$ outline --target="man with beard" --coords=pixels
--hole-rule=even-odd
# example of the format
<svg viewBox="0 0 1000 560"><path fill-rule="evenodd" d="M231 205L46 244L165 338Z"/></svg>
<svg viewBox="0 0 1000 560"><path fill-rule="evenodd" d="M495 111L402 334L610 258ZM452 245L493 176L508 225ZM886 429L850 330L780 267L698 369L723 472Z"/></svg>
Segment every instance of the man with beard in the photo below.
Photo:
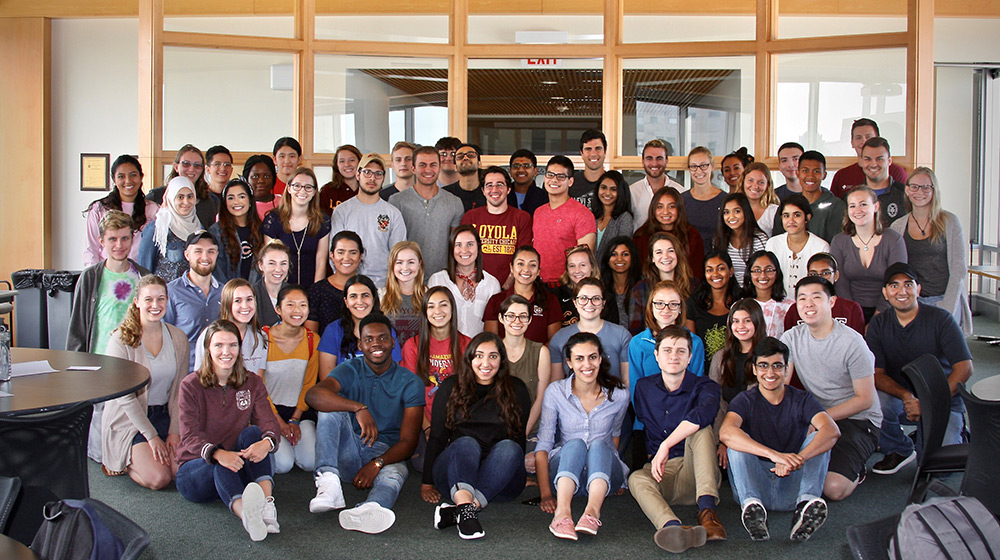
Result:
<svg viewBox="0 0 1000 560"><path fill-rule="evenodd" d="M537 159L534 153L526 149L518 149L511 156L509 162L510 174L513 181L513 187L508 198L508 204L532 215L537 208L548 202L548 196L544 189L537 186L535 180L538 172Z"/></svg>
<svg viewBox="0 0 1000 560"><path fill-rule="evenodd" d="M218 254L218 243L212 234L204 230L199 230L188 237L184 251L184 256L190 266L188 272L167 284L168 302L163 320L177 327L187 335L190 344L189 371L194 371L196 342L202 330L219 317L222 287L213 276Z"/></svg>
<svg viewBox="0 0 1000 560"><path fill-rule="evenodd" d="M646 143L642 152L642 161L645 174L644 178L630 185L631 211L633 218L633 232L637 231L648 219L650 205L653 195L665 186L669 185L681 193L687 190L687 188L669 177L666 172L666 167L668 160L668 153L667 144L659 139L653 139Z"/></svg>
<svg viewBox="0 0 1000 560"><path fill-rule="evenodd" d="M905 185L891 177L890 172L892 161L888 142L884 138L876 137L866 141L862 148L861 163L865 176L865 184L873 190L878 197L879 207L879 217L884 227L888 228L892 222L906 213L906 202Z"/></svg>
<svg viewBox="0 0 1000 560"><path fill-rule="evenodd" d="M508 196L511 189L511 178L501 167L491 166L484 173L482 192L486 200L486 205L467 211L461 222L462 226L468 224L475 226L480 235L484 269L504 285L510 274L510 265L516 248L530 243L532 239L532 217L524 211L510 205Z"/></svg>
<svg viewBox="0 0 1000 560"><path fill-rule="evenodd" d="M479 148L470 144L462 144L456 151L454 156L456 168L459 178L458 182L447 185L444 189L457 197L462 201L465 212L486 205L486 201L480 186L480 157Z"/></svg>

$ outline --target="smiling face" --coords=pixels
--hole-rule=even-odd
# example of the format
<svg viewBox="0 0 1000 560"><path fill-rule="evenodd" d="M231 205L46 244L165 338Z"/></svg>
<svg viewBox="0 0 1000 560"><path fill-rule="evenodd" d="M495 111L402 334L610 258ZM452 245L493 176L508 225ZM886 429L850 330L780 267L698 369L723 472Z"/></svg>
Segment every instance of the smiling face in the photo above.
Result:
<svg viewBox="0 0 1000 560"><path fill-rule="evenodd" d="M755 326L749 313L743 310L738 310L733 313L730 325L731 330L735 338L741 342L747 342L751 341L755 334Z"/></svg>
<svg viewBox="0 0 1000 560"><path fill-rule="evenodd" d="M774 391L781 387L787 381L785 376L788 371L785 363L784 358L781 354L776 354L769 356L759 356L754 363L754 373L756 377L760 388L769 391ZM766 365L767 369L762 368L757 364Z"/></svg>
<svg viewBox="0 0 1000 560"><path fill-rule="evenodd" d="M128 257L133 244L133 231L128 227L105 230L99 241L108 259L118 262L124 262Z"/></svg>
<svg viewBox="0 0 1000 560"><path fill-rule="evenodd" d="M805 231L807 224L807 219L808 215L799 207L791 204L787 204L782 211L781 218L785 231L791 235L796 235Z"/></svg>
<svg viewBox="0 0 1000 560"><path fill-rule="evenodd" d="M896 274L890 280L882 289L883 296L896 311L902 313L913 311L917 308L921 287L917 282L905 274Z"/></svg>
<svg viewBox="0 0 1000 560"><path fill-rule="evenodd" d="M600 184L598 188L598 197L604 206L610 208L614 207L618 199L618 187L614 180L610 178L605 178Z"/></svg>
<svg viewBox="0 0 1000 560"><path fill-rule="evenodd" d="M672 230L678 218L678 207L677 202L672 196L664 195L657 200L654 212L654 216L663 229L668 231Z"/></svg>
<svg viewBox="0 0 1000 560"><path fill-rule="evenodd" d="M768 291L772 289L775 283L777 276L777 269L769 257L763 256L758 258L750 265L751 281L756 289L764 291Z"/></svg>
<svg viewBox="0 0 1000 560"><path fill-rule="evenodd" d="M452 318L452 306L446 295L441 292L436 292L428 297L426 309L426 314L429 324L435 328L445 328L449 326Z"/></svg>
<svg viewBox="0 0 1000 560"><path fill-rule="evenodd" d="M797 287L796 304L800 317L805 324L813 326L826 324L831 319L832 307L836 300L836 296L829 296L820 284L807 284Z"/></svg>
<svg viewBox="0 0 1000 560"><path fill-rule="evenodd" d="M591 383L595 382L600 370L602 358L597 345L592 342L581 342L576 344L569 349L569 356L566 360L567 365L578 380L587 383Z"/></svg>
<svg viewBox="0 0 1000 560"><path fill-rule="evenodd" d="M282 177L288 177L299 167L300 159L300 155L292 148L288 146L282 146L275 154L273 158L278 172Z"/></svg>
<svg viewBox="0 0 1000 560"><path fill-rule="evenodd" d="M340 150L336 155L336 163L337 169L341 176L346 180L351 181L355 180L358 169L359 158L352 151L344 149L346 150Z"/></svg>
<svg viewBox="0 0 1000 560"><path fill-rule="evenodd" d="M240 354L240 344L239 339L235 334L225 331L217 331L212 336L208 344L209 352L213 367L216 373L227 373L231 370Z"/></svg>
<svg viewBox="0 0 1000 560"><path fill-rule="evenodd" d="M391 359L391 352L395 345L395 342L392 336L391 331L387 325L378 322L374 322L366 325L359 333L358 347L367 363L375 369L377 369Z"/></svg>
<svg viewBox="0 0 1000 560"><path fill-rule="evenodd" d="M531 313L527 305L519 303L512 303L508 308L507 312L499 314L499 321L504 327L506 335L523 336L531 320Z"/></svg>
<svg viewBox="0 0 1000 560"><path fill-rule="evenodd" d="M744 179L743 188L746 195L752 202L759 201L766 191L769 184L768 177L761 171L755 170L748 173Z"/></svg>
<svg viewBox="0 0 1000 560"><path fill-rule="evenodd" d="M256 163L249 170L250 175L247 178L254 191L255 198L260 199L265 199L271 195L275 182L275 178L272 174L270 169L265 163Z"/></svg>
<svg viewBox="0 0 1000 560"><path fill-rule="evenodd" d="M566 268L571 285L574 285L584 278L591 277L594 272L593 266L587 253L583 251L578 251L568 256L566 260Z"/></svg>
<svg viewBox="0 0 1000 560"><path fill-rule="evenodd" d="M650 299L653 311L653 316L659 328L661 329L667 326L676 324L679 319L683 302L678 291L671 289L662 289L653 293Z"/></svg>
<svg viewBox="0 0 1000 560"><path fill-rule="evenodd" d="M342 276L349 277L355 274L361 261L361 254L358 246L355 241L348 239L339 239L331 252L331 258L334 264L335 271Z"/></svg>
<svg viewBox="0 0 1000 560"><path fill-rule="evenodd" d="M209 239L200 239L199 241L185 248L184 255L192 271L203 277L209 276L214 271L218 254L218 245Z"/></svg>
<svg viewBox="0 0 1000 560"><path fill-rule="evenodd" d="M659 147L649 147L643 151L643 168L647 176L652 179L657 179L661 177L665 171L667 160L666 149Z"/></svg>
<svg viewBox="0 0 1000 560"><path fill-rule="evenodd" d="M808 193L813 194L820 191L822 182L827 176L823 163L815 160L799 160L798 177L802 187L803 193Z"/></svg>
<svg viewBox="0 0 1000 560"><path fill-rule="evenodd" d="M142 175L136 167L130 163L121 163L115 170L113 176L114 183L123 202L134 202L137 194L142 187Z"/></svg>
<svg viewBox="0 0 1000 560"><path fill-rule="evenodd" d="M517 253L511 263L511 272L514 278L515 282L523 286L532 285L539 274L540 266L538 257L533 253L529 251L522 251Z"/></svg>
<svg viewBox="0 0 1000 560"><path fill-rule="evenodd" d="M603 169L606 154L606 150L601 139L597 138L584 143L581 149L580 154L587 169L594 171Z"/></svg>
<svg viewBox="0 0 1000 560"><path fill-rule="evenodd" d="M456 264L459 267L475 267L478 254L478 246L475 236L470 232L466 231L460 233L456 236L453 251Z"/></svg>
<svg viewBox="0 0 1000 560"><path fill-rule="evenodd" d="M472 371L478 385L491 385L499 371L501 363L501 357L500 352L496 344L492 341L484 341L476 348L471 361Z"/></svg>
<svg viewBox="0 0 1000 560"><path fill-rule="evenodd" d="M779 168L779 172L785 177L787 181L797 181L797 175L799 157L805 152L795 147L790 147L778 151Z"/></svg>
<svg viewBox="0 0 1000 560"><path fill-rule="evenodd" d="M569 169L561 165L555 164L549 164L545 173L544 185L547 192L551 195L560 195L566 193L574 181Z"/></svg>
<svg viewBox="0 0 1000 560"><path fill-rule="evenodd" d="M920 172L920 174L913 174L909 176L906 187L906 195L911 204L915 208L923 208L931 204L934 196L934 186L930 176Z"/></svg>
<svg viewBox="0 0 1000 560"><path fill-rule="evenodd" d="M656 348L655 353L656 360L661 372L670 375L683 375L687 367L690 360L690 349L688 341L680 338L668 338L663 339Z"/></svg>
<svg viewBox="0 0 1000 560"><path fill-rule="evenodd" d="M139 309L140 321L143 325L161 321L166 310L168 300L166 291L164 287L154 284L149 284L140 289L135 299L134 305Z"/></svg>
<svg viewBox="0 0 1000 560"><path fill-rule="evenodd" d="M520 185L533 185L537 174L537 167L533 164L531 159L527 157L518 157L513 159L510 165L510 173L515 184Z"/></svg>
<svg viewBox="0 0 1000 560"><path fill-rule="evenodd" d="M208 165L206 172L210 180L216 184L223 185L232 177L233 171L232 159L230 155L223 152L219 153L213 155L211 160Z"/></svg>
<svg viewBox="0 0 1000 560"><path fill-rule="evenodd" d="M479 168L479 156L475 149L470 146L464 146L456 150L455 157L456 169L459 174L465 176L471 175L477 172Z"/></svg>
<svg viewBox="0 0 1000 560"><path fill-rule="evenodd" d="M425 187L430 187L435 185L441 168L439 157L428 153L420 153L415 156L414 163L417 183Z"/></svg>
<svg viewBox="0 0 1000 560"><path fill-rule="evenodd" d="M308 318L309 308L308 296L304 291L298 290L292 290L287 293L276 309L278 315L282 322L297 327L302 326Z"/></svg>
<svg viewBox="0 0 1000 560"><path fill-rule="evenodd" d="M722 170L724 179L731 191L735 189L738 184L739 179L743 172L744 167L741 161L735 157L728 157L722 161Z"/></svg>
<svg viewBox="0 0 1000 560"><path fill-rule="evenodd" d="M226 191L225 202L227 209L234 218L239 218L247 215L250 210L250 201L249 194L245 188L241 186L233 186Z"/></svg>
<svg viewBox="0 0 1000 560"><path fill-rule="evenodd" d="M356 283L347 288L344 298L344 303L352 317L358 322L372 312L374 304L374 295L368 287L361 283Z"/></svg>
<svg viewBox="0 0 1000 560"><path fill-rule="evenodd" d="M740 231L744 225L745 219L743 210L738 201L732 200L726 203L722 211L723 220L730 229L734 231Z"/></svg>
<svg viewBox="0 0 1000 560"><path fill-rule="evenodd" d="M892 160L888 150L884 147L864 147L862 151L860 164L865 174L869 181L874 182L883 181L888 178L889 170Z"/></svg>
<svg viewBox="0 0 1000 560"><path fill-rule="evenodd" d="M179 190L172 201L171 204L178 215L185 217L189 216L194 210L196 204L195 195L192 189L186 187L179 189Z"/></svg>
<svg viewBox="0 0 1000 560"><path fill-rule="evenodd" d="M604 302L602 290L599 287L587 285L580 289L574 300L575 305L581 320L594 320L599 319L604 309Z"/></svg>
<svg viewBox="0 0 1000 560"><path fill-rule="evenodd" d="M193 151L188 151L181 154L180 159L172 166L178 175L184 176L191 180L192 183L196 184L204 169L204 162L201 155L197 152Z"/></svg>
<svg viewBox="0 0 1000 560"><path fill-rule="evenodd" d="M260 264L261 276L267 284L274 286L280 286L287 278L290 265L288 256L284 251L276 250L269 250L262 256Z"/></svg>
<svg viewBox="0 0 1000 560"><path fill-rule="evenodd" d="M705 263L705 279L713 290L724 290L733 274L732 269L718 256L708 259Z"/></svg>
<svg viewBox="0 0 1000 560"><path fill-rule="evenodd" d="M714 167L712 159L707 154L701 153L692 154L688 159L688 167L692 181L697 186L706 186L711 182L711 178Z"/></svg>
<svg viewBox="0 0 1000 560"><path fill-rule="evenodd" d="M393 265L393 275L400 284L406 285L414 281L420 268L420 260L415 251L407 248L399 251Z"/></svg>
<svg viewBox="0 0 1000 560"><path fill-rule="evenodd" d="M608 258L608 263L612 271L619 274L625 274L631 269L632 261L632 255L627 245L621 244L611 248Z"/></svg>
<svg viewBox="0 0 1000 560"><path fill-rule="evenodd" d="M507 196L510 191L510 185L507 185L506 180L503 174L494 172L495 173L489 173L484 176L482 189L488 204L494 208L502 208L506 203Z"/></svg>
<svg viewBox="0 0 1000 560"><path fill-rule="evenodd" d="M661 279L665 279L665 275L671 275L677 267L677 255L676 250L672 242L667 239L662 239L655 242L652 247L651 258L654 265L661 275Z"/></svg>
<svg viewBox="0 0 1000 560"><path fill-rule="evenodd" d="M301 206L308 206L310 202L316 194L316 186L315 182L311 176L304 173L293 176L287 186L293 206L294 205Z"/></svg>
<svg viewBox="0 0 1000 560"><path fill-rule="evenodd" d="M847 210L849 218L857 227L868 226L874 224L879 207L877 200L873 200L869 193L864 191L856 191L849 195L847 201Z"/></svg>
<svg viewBox="0 0 1000 560"><path fill-rule="evenodd" d="M254 291L250 288L245 286L238 286L233 293L233 300L231 308L231 315L235 323L246 325L251 322L256 313L256 304Z"/></svg>

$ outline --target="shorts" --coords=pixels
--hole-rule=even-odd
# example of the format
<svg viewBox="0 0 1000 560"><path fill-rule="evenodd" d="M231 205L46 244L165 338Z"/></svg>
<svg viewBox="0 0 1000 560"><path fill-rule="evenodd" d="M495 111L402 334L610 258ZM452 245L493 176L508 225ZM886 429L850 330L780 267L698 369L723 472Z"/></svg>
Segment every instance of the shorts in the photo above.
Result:
<svg viewBox="0 0 1000 560"><path fill-rule="evenodd" d="M150 405L147 409L147 418L149 419L161 440L165 440L169 432L170 422L169 410L167 405ZM139 444L148 442L141 432L137 432L132 441L133 446Z"/></svg>
<svg viewBox="0 0 1000 560"><path fill-rule="evenodd" d="M837 473L852 481L858 480L860 476L864 471L868 460L878 447L879 429L869 420L842 419L836 422L841 434L839 439L832 449L828 471Z"/></svg>

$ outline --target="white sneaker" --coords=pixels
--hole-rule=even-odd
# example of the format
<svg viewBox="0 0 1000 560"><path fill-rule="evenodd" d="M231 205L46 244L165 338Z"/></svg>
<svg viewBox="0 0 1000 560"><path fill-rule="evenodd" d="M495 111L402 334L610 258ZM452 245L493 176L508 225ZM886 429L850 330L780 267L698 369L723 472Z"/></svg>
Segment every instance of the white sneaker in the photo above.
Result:
<svg viewBox="0 0 1000 560"><path fill-rule="evenodd" d="M274 497L268 497L265 502L262 515L263 520L267 528L267 532L270 534L276 534L280 532L280 527L277 519L276 508L274 504Z"/></svg>
<svg viewBox="0 0 1000 560"><path fill-rule="evenodd" d="M360 531L371 534L381 533L391 527L395 520L395 515L392 510L385 508L374 502L366 502L354 508L343 510L339 516L341 527L346 530Z"/></svg>
<svg viewBox="0 0 1000 560"><path fill-rule="evenodd" d="M252 482L245 487L242 497L242 522L252 541L260 541L264 539L268 532L267 527L263 519L263 512L265 505L265 496L263 491L259 484Z"/></svg>
<svg viewBox="0 0 1000 560"><path fill-rule="evenodd" d="M319 513L344 508L346 505L339 477L336 473L329 472L318 473L315 479L315 484L317 488L316 496L310 500L309 509L311 513Z"/></svg>

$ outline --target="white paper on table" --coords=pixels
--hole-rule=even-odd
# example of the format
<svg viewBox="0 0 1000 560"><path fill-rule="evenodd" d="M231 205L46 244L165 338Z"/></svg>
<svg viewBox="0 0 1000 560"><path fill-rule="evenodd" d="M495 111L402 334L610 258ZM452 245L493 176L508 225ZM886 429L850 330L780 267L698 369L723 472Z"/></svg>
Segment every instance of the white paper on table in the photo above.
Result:
<svg viewBox="0 0 1000 560"><path fill-rule="evenodd" d="M17 377L56 372L58 370L53 369L47 360L29 362L11 364L11 377Z"/></svg>
<svg viewBox="0 0 1000 560"><path fill-rule="evenodd" d="M4 391L0 391L0 398L6 397L10 397L15 396L11 393L5 392Z"/></svg>
<svg viewBox="0 0 1000 560"><path fill-rule="evenodd" d="M96 371L101 369L101 366L94 366L77 365L73 366L66 367L67 371Z"/></svg>

